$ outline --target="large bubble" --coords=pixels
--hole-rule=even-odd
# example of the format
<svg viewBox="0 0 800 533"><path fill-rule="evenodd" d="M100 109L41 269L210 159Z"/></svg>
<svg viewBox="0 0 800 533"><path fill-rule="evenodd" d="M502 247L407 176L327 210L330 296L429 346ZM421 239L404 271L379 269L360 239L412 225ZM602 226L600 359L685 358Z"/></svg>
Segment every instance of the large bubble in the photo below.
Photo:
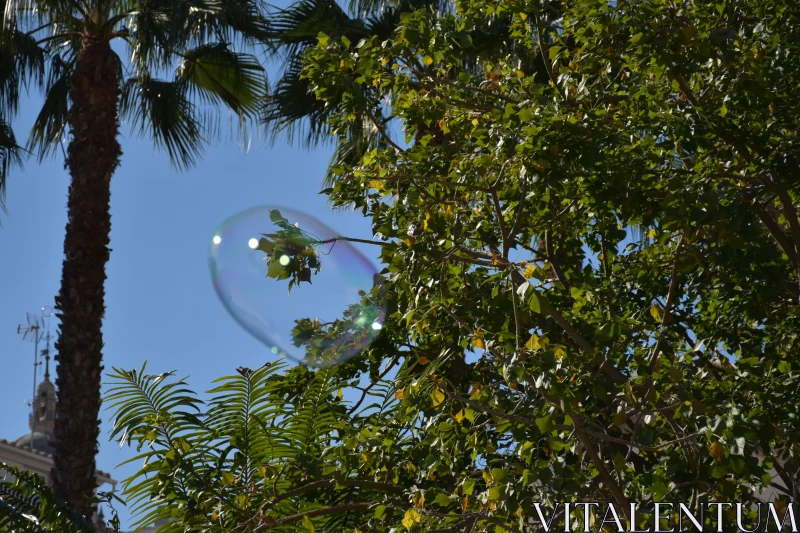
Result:
<svg viewBox="0 0 800 533"><path fill-rule="evenodd" d="M288 357L313 367L329 367L362 353L382 329L385 315L385 301L381 278L372 262L349 242L339 239L336 233L313 216L286 207L260 206L242 212L224 221L213 234L210 245L210 267L214 288L222 303L239 324L268 347L271 353L281 357Z"/></svg>

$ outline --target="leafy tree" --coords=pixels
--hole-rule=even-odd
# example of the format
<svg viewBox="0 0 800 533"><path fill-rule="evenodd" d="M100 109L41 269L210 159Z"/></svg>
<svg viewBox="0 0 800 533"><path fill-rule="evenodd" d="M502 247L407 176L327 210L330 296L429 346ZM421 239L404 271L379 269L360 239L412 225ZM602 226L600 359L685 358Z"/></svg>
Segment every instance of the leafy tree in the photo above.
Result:
<svg viewBox="0 0 800 533"><path fill-rule="evenodd" d="M99 421L105 267L108 258L110 182L123 154L118 139L121 119L129 121L135 132L150 135L157 146L166 150L176 167L190 167L218 126L213 107L224 104L244 121L255 114L266 93L263 70L254 57L237 51L236 44L259 37L265 31L258 4L252 0L198 1L145 1L65 0L34 2L4 2L4 22L0 44L0 125L0 168L4 171L20 152L7 125L29 85L43 89L46 98L28 139L28 148L42 157L54 152L65 137L69 139L64 162L71 176L61 289L55 303L61 323L58 340L58 399L53 480L55 494L79 513L91 517L92 503L86 499L95 489L95 459ZM120 56L110 43L118 39L127 56ZM0 173L0 185L4 184L5 172Z"/></svg>
<svg viewBox="0 0 800 533"><path fill-rule="evenodd" d="M146 467L125 483L147 518L172 515L168 530L203 531L542 531L534 502L613 502L626 520L630 502L681 501L696 510L701 501L755 501L764 489L776 490L780 501L797 501L799 476L796 412L800 229L797 214L797 102L789 96L798 83L798 14L794 3L767 0L712 3L566 1L557 11L547 2L463 0L452 12L416 11L404 16L392 39L355 41L319 34L319 44L307 52L302 74L321 101L346 89L330 119L333 130L346 137L351 122L389 101L412 146L370 150L355 163L334 166L333 204L358 207L371 219L384 264L383 283L364 299L387 298L388 317L376 341L360 357L315 373L301 367L279 374L271 366L224 380L205 417L186 414L198 401L174 382L117 371L111 403L118 416L116 436L133 436L146 451ZM508 53L475 53L485 68L477 72L462 60L474 46L471 30L503 20ZM302 283L317 242L309 237L282 271L269 261L272 278ZM306 322L300 334L311 362L327 357L324 339L343 330ZM268 254L292 235L277 232L260 249ZM346 402L340 388L356 389L357 401ZM636 526L654 525L646 507ZM574 529L583 527L583 517L573 511ZM543 71L526 70L541 56ZM312 260L325 269L324 254ZM421 125L439 130L420 135Z"/></svg>
<svg viewBox="0 0 800 533"><path fill-rule="evenodd" d="M366 39L384 40L393 38L395 29L405 15L415 10L432 10L443 13L454 8L454 2L438 0L393 0L389 1L351 0L346 9L334 0L300 0L281 10L275 10L266 39L273 56L283 60L283 67L260 117L275 140L284 134L291 142L299 137L305 147L315 147L332 139L329 119L341 111L341 107L355 86L341 87L323 100L315 97L308 80L302 75L305 53L317 44L320 31L332 39L344 38L353 43ZM339 163L356 164L365 153L375 148L385 148L391 141L389 134L398 121L385 106L377 106L358 115L348 122L347 133L333 138L335 149L331 161L331 168ZM502 38L508 21L497 20L492 23L477 25L469 35L479 45L465 53L462 59L467 67L483 69L479 57L483 51L490 50L494 53L514 52ZM325 181L326 186L334 185L335 175L328 172ZM534 58L534 63L541 63L540 58Z"/></svg>

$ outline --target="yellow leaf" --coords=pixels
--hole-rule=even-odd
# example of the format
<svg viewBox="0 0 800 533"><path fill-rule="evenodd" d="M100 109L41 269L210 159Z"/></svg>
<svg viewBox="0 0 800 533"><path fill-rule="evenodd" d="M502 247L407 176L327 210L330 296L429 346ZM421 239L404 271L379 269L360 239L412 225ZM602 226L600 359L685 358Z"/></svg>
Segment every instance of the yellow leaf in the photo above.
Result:
<svg viewBox="0 0 800 533"><path fill-rule="evenodd" d="M315 527L313 523L309 517L307 516L303 516L302 523L303 527L310 532L313 533L315 532Z"/></svg>
<svg viewBox="0 0 800 533"><path fill-rule="evenodd" d="M485 349L485 345L484 341L481 337L477 336L474 336L472 340L473 346L476 348Z"/></svg>
<svg viewBox="0 0 800 533"><path fill-rule="evenodd" d="M477 126L478 125L478 121L477 119L473 119L471 122L473 126Z"/></svg>
<svg viewBox="0 0 800 533"><path fill-rule="evenodd" d="M468 496L466 496L461 500L460 504L461 503L462 512L466 512L468 507L468 503L469 499Z"/></svg>
<svg viewBox="0 0 800 533"><path fill-rule="evenodd" d="M342 399L343 397L343 391L340 387L337 392L337 395L338 399Z"/></svg>
<svg viewBox="0 0 800 533"><path fill-rule="evenodd" d="M395 393L395 398L397 399L401 399L404 397L405 389L403 388L398 390Z"/></svg>
<svg viewBox="0 0 800 533"><path fill-rule="evenodd" d="M479 384L478 383L474 383L471 390L470 395L470 399L472 400L479 399L481 396L481 389Z"/></svg>
<svg viewBox="0 0 800 533"><path fill-rule="evenodd" d="M420 365L424 365L422 366L429 364L430 360L425 356L421 356L418 361Z"/></svg>
<svg viewBox="0 0 800 533"><path fill-rule="evenodd" d="M542 349L546 349L549 344L549 338L546 336L542 336L539 340L539 345Z"/></svg>
<svg viewBox="0 0 800 533"><path fill-rule="evenodd" d="M540 347L539 338L536 334L532 334L529 340L526 342L525 347L529 350L538 350Z"/></svg>
<svg viewBox="0 0 800 533"><path fill-rule="evenodd" d="M215 511L213 511L211 517L212 521L216 521L218 517L218 513Z"/></svg>
<svg viewBox="0 0 800 533"><path fill-rule="evenodd" d="M709 451L709 455L715 459L716 461L721 462L724 455L724 447L720 442L715 442L710 446Z"/></svg>
<svg viewBox="0 0 800 533"><path fill-rule="evenodd" d="M482 474L482 476L484 480L487 484L491 484L493 480L491 475L489 472L485 471L483 471Z"/></svg>
<svg viewBox="0 0 800 533"><path fill-rule="evenodd" d="M428 230L429 222L431 218L431 216L430 214L426 214L426 216L423 222L423 229L427 231Z"/></svg>
<svg viewBox="0 0 800 533"><path fill-rule="evenodd" d="M413 509L408 509L404 515L402 522L403 526L410 530L415 524L420 522L421 518L418 512Z"/></svg>
<svg viewBox="0 0 800 533"><path fill-rule="evenodd" d="M527 14L523 13L519 13L520 18L524 21L528 18Z"/></svg>
<svg viewBox="0 0 800 533"><path fill-rule="evenodd" d="M439 405L444 401L445 397L444 393L438 389L436 389L430 394L433 404L434 408L435 407Z"/></svg>
<svg viewBox="0 0 800 533"><path fill-rule="evenodd" d="M524 270L523 272L523 276L527 279L528 279L532 278L534 274L536 269L534 265L533 264L529 264Z"/></svg>
<svg viewBox="0 0 800 533"><path fill-rule="evenodd" d="M554 351L554 355L559 359L563 358L566 354L564 349L560 347L555 347Z"/></svg>
<svg viewBox="0 0 800 533"><path fill-rule="evenodd" d="M380 192L384 187L383 183L377 180L371 180L369 184L372 189L373 187L376 191Z"/></svg>
<svg viewBox="0 0 800 533"><path fill-rule="evenodd" d="M382 66L385 66L388 62L388 58L382 58L381 61Z"/></svg>
<svg viewBox="0 0 800 533"><path fill-rule="evenodd" d="M233 475L229 472L223 472L222 475L222 482L223 486L227 486L233 484L233 483L235 479Z"/></svg>
<svg viewBox="0 0 800 533"><path fill-rule="evenodd" d="M650 310L651 315L655 320L660 321L662 320L661 310L659 306L657 305L653 305Z"/></svg>
<svg viewBox="0 0 800 533"><path fill-rule="evenodd" d="M650 229L648 232L648 238L652 238L655 237L656 233L657 233L655 229Z"/></svg>
<svg viewBox="0 0 800 533"><path fill-rule="evenodd" d="M525 77L524 71L518 70L516 72L517 77L520 78L520 79Z"/></svg>
<svg viewBox="0 0 800 533"><path fill-rule="evenodd" d="M412 246L414 242L412 238L408 237L406 237L403 241L406 246L410 247Z"/></svg>
<svg viewBox="0 0 800 533"><path fill-rule="evenodd" d="M244 494L238 494L236 498L238 505L241 509L245 509L247 506L247 496Z"/></svg>
<svg viewBox="0 0 800 533"><path fill-rule="evenodd" d="M438 124L439 128L443 131L446 127L446 123L444 119L441 119Z"/></svg>
<svg viewBox="0 0 800 533"><path fill-rule="evenodd" d="M262 466L258 468L260 474L264 477L266 477L267 471L266 467Z"/></svg>
<svg viewBox="0 0 800 533"><path fill-rule="evenodd" d="M464 417L464 413L463 410L460 410L455 416L456 421L460 424L462 421Z"/></svg>
<svg viewBox="0 0 800 533"><path fill-rule="evenodd" d="M425 497L423 496L422 495L416 503L416 507L418 508L422 508L424 505L425 501Z"/></svg>
<svg viewBox="0 0 800 533"><path fill-rule="evenodd" d="M430 66L433 62L433 58L432 58L429 56L425 56L423 59L423 64L426 66Z"/></svg>
<svg viewBox="0 0 800 533"><path fill-rule="evenodd" d="M379 87L380 83L380 79L374 79L373 82L373 86L378 87Z"/></svg>

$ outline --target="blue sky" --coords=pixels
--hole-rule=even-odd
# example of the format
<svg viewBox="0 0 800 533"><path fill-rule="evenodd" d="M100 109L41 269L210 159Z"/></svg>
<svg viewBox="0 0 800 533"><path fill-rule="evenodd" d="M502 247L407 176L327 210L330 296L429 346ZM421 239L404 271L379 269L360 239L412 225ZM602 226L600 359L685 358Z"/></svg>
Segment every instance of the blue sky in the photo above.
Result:
<svg viewBox="0 0 800 533"><path fill-rule="evenodd" d="M122 164L112 180L112 207L111 258L107 268L104 360L106 373L114 366L129 369L140 366L146 359L151 372L173 370L187 377L195 390L208 390L214 378L231 374L238 365L256 367L273 358L266 347L243 330L219 303L210 280L208 261L209 240L218 224L235 213L259 204L280 204L313 214L341 234L371 238L370 223L359 214L334 212L326 206L325 197L318 195L331 150L329 146L310 151L283 143L254 145L246 154L233 139L209 148L198 167L181 174L171 168L166 155L156 152L148 140L129 136L124 128ZM26 313L53 304L60 284L68 177L61 155L37 165L35 158L12 172L7 185L8 216L2 215L0 234L0 375L0 403L4 410L0 438L13 440L28 432L28 408L23 402L32 396L33 347L16 333L17 324L25 322ZM133 464L117 470L116 466L133 455L134 449L120 448L107 440L110 414L104 411L98 467L120 480L133 472ZM25 105L14 129L23 139L34 118L38 100ZM379 249L368 245L360 249L374 261ZM123 526L128 526L127 513L122 512Z"/></svg>

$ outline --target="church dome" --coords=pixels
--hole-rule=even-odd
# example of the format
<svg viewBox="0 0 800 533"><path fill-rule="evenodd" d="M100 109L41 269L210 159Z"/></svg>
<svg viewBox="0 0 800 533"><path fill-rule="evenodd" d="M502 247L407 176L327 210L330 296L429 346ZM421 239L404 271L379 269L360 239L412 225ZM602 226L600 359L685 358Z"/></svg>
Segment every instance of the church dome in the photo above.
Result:
<svg viewBox="0 0 800 533"><path fill-rule="evenodd" d="M50 432L35 431L31 434L27 434L21 437L14 442L14 445L19 448L31 450L31 440L33 440L33 451L43 452L51 455L54 453L54 449L51 443L53 436Z"/></svg>
<svg viewBox="0 0 800 533"><path fill-rule="evenodd" d="M47 396L55 398L56 394L56 389L54 384L47 378L39 384L37 388L37 397Z"/></svg>

